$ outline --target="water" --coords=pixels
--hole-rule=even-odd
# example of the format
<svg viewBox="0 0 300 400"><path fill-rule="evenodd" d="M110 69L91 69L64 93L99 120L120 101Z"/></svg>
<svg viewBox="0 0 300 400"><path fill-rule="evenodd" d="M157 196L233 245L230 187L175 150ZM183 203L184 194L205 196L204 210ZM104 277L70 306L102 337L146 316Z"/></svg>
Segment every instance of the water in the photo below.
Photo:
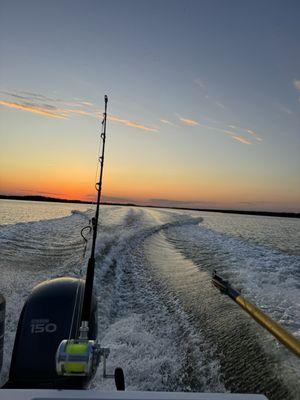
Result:
<svg viewBox="0 0 300 400"><path fill-rule="evenodd" d="M276 218L114 206L103 206L101 210L101 226L97 248L96 286L99 305L99 335L102 345L112 348L107 367L111 370L116 366L122 366L125 372L127 388L133 390L151 390L237 392L265 393L270 399L300 399L300 361L284 348L229 299L221 295L210 283L211 274L214 269L230 279L235 286L242 289L244 295L300 338L299 288L300 284L299 220ZM0 228L1 257L0 262L1 278L0 291L7 298L7 310L4 365L0 378L2 384L7 379L10 359L17 322L23 303L34 285L43 280L63 275L82 276L88 259L83 257L83 246L80 231L93 215L93 211L76 204L70 205L63 209L56 204L40 204L41 208L48 207L47 218L57 218L39 221L39 203L34 210L34 214L18 220L20 202L10 202L11 223ZM91 387L108 390L113 388L112 381L102 380L100 367Z"/></svg>
<svg viewBox="0 0 300 400"><path fill-rule="evenodd" d="M71 214L72 210L76 209L79 210L84 211L90 206L85 204L76 204L75 208L73 204L65 203L61 203L30 201L26 201L10 200L0 199L0 225L12 224L22 222L36 221L61 217L66 216Z"/></svg>

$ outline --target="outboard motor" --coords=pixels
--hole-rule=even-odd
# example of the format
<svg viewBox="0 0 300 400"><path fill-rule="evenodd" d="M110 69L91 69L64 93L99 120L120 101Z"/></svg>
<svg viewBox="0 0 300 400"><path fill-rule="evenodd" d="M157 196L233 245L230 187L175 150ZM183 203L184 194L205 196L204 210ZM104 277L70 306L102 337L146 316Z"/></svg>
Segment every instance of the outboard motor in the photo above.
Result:
<svg viewBox="0 0 300 400"><path fill-rule="evenodd" d="M28 298L24 306L19 321L14 346L9 377L9 381L4 387L9 388L61 388L84 389L88 384L92 376L59 376L56 369L56 352L61 342L65 339L78 337L85 280L66 277L46 281L36 286ZM93 294L92 303L92 310L89 323L88 339L95 340L97 336L97 302Z"/></svg>
<svg viewBox="0 0 300 400"><path fill-rule="evenodd" d="M4 341L5 322L5 299L0 293L0 373L1 371L3 361L3 357Z"/></svg>

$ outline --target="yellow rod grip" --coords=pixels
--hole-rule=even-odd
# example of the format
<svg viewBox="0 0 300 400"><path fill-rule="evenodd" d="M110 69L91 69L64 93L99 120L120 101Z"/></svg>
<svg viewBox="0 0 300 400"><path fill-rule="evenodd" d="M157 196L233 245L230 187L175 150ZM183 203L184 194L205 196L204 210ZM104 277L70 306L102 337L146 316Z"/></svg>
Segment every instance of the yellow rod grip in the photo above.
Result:
<svg viewBox="0 0 300 400"><path fill-rule="evenodd" d="M280 325L265 314L263 312L240 295L233 300L238 304L249 314L261 325L265 328L274 336L284 345L289 349L296 355L300 358L300 341L282 327Z"/></svg>

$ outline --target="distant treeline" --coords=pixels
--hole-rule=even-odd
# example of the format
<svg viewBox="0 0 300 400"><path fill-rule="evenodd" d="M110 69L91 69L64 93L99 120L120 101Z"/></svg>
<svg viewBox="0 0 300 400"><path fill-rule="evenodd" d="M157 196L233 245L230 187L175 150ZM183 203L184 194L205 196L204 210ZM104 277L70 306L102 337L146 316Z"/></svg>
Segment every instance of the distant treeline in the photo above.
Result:
<svg viewBox="0 0 300 400"><path fill-rule="evenodd" d="M25 196L11 195L0 195L0 199L18 200L33 201L51 202L70 203L85 203L92 204L92 202L77 200L72 200L56 198L44 196L32 195Z"/></svg>
<svg viewBox="0 0 300 400"><path fill-rule="evenodd" d="M124 203L106 202L101 203L107 205L129 206L142 207L159 208L163 208L181 210L195 211L208 212L216 212L232 214L252 215L263 216L279 217L296 218L300 218L300 213L284 212L255 211L240 210L212 209L203 209L197 208L162 206L146 205L142 205L131 203ZM44 196L32 195L24 196L4 195L0 195L0 199L18 200L50 202L67 203L95 204L95 202L90 201L72 200L56 198Z"/></svg>

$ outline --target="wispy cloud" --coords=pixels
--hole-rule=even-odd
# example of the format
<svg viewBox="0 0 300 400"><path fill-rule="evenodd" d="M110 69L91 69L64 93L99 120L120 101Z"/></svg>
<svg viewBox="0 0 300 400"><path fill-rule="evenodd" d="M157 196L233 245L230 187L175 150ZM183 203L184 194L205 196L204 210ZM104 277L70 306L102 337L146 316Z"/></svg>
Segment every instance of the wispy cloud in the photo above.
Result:
<svg viewBox="0 0 300 400"><path fill-rule="evenodd" d="M74 109L70 109L66 110L68 114L76 114L85 116L89 116L96 117L95 113L82 110Z"/></svg>
<svg viewBox="0 0 300 400"><path fill-rule="evenodd" d="M203 117L204 121L200 122L190 119L184 118L178 114L175 114L178 118L184 125L201 128L208 130L213 131L224 134L231 137L232 140L237 141L243 144L248 145L253 144L253 140L258 142L262 142L262 140L257 134L257 132L252 129L246 128L242 128L232 124L224 127L222 123L212 120L207 117ZM249 139L244 137L245 133L252 136L252 141Z"/></svg>
<svg viewBox="0 0 300 400"><path fill-rule="evenodd" d="M0 99L0 105L20 110L38 114L46 117L60 119L66 119L66 115L62 114L58 112L50 112L48 108L44 108L37 106L30 106L25 104L21 104L13 102L1 101Z"/></svg>
<svg viewBox="0 0 300 400"><path fill-rule="evenodd" d="M300 91L300 80L296 80L296 78L293 82L294 87L299 91Z"/></svg>
<svg viewBox="0 0 300 400"><path fill-rule="evenodd" d="M15 93L16 92L1 91L0 93L4 99L0 101L0 105L41 115L48 118L67 119L72 114L93 116L93 112L87 110L88 106L83 104L87 102L77 101L65 101L61 99L49 97L38 93L23 91Z"/></svg>
<svg viewBox="0 0 300 400"><path fill-rule="evenodd" d="M93 106L93 103L86 101L81 101L81 104L87 106Z"/></svg>
<svg viewBox="0 0 300 400"><path fill-rule="evenodd" d="M278 107L280 111L281 111L289 115L292 115L293 113L290 109L284 106L280 105Z"/></svg>
<svg viewBox="0 0 300 400"><path fill-rule="evenodd" d="M190 119L179 117L179 120L183 123L188 126L196 126L200 124L196 121Z"/></svg>
<svg viewBox="0 0 300 400"><path fill-rule="evenodd" d="M21 91L19 92L27 97L25 98L30 98L35 100L44 101L49 101L62 102L62 100L60 99L47 96L46 96L42 94L28 91ZM13 95L17 95L15 93L7 92L8 93L13 96Z"/></svg>
<svg viewBox="0 0 300 400"><path fill-rule="evenodd" d="M251 129L243 128L239 128L242 130L246 132L251 135L251 136L255 138L256 141L261 142L262 142L262 138L259 137L256 131L255 131Z"/></svg>
<svg viewBox="0 0 300 400"><path fill-rule="evenodd" d="M126 126L132 127L138 129L139 129L150 132L156 132L158 131L156 128L148 127L139 123L125 119L115 116L109 115L108 118L110 121L117 122Z"/></svg>
<svg viewBox="0 0 300 400"><path fill-rule="evenodd" d="M0 93L6 95L10 97L28 101L28 100L32 101L61 102L61 100L56 98L48 97L50 96L45 96L41 94L32 92L24 91L17 92L1 91Z"/></svg>
<svg viewBox="0 0 300 400"><path fill-rule="evenodd" d="M199 87L204 90L206 90L207 86L204 82L204 81L199 78L195 78L197 79L194 79L194 83Z"/></svg>
<svg viewBox="0 0 300 400"><path fill-rule="evenodd" d="M0 93L5 99L0 101L0 105L7 107L40 115L45 117L57 119L68 119L73 115L88 117L97 118L99 111L91 102L74 98L74 101L66 101L58 98L54 98L37 93L24 91L14 93L16 92L1 91ZM108 115L109 120L118 123L137 129L143 130L149 132L156 132L158 129L128 119L113 115Z"/></svg>
<svg viewBox="0 0 300 400"><path fill-rule="evenodd" d="M296 78L293 82L293 84L296 90L300 92L300 80L296 80ZM298 97L298 101L300 102L300 97Z"/></svg>
<svg viewBox="0 0 300 400"><path fill-rule="evenodd" d="M220 100L220 96L216 96L211 94L211 90L209 90L209 88L208 84L201 79L200 78L196 78L195 80L194 78L194 82L200 91L200 92L205 99L206 99L212 104L223 110L227 109L226 108L226 107Z"/></svg>
<svg viewBox="0 0 300 400"><path fill-rule="evenodd" d="M233 134L232 138L235 140L247 145L251 145L252 143L243 137L239 136L234 136Z"/></svg>
<svg viewBox="0 0 300 400"><path fill-rule="evenodd" d="M214 104L221 108L221 109L225 110L226 109L225 105L220 102L216 101L214 101Z"/></svg>
<svg viewBox="0 0 300 400"><path fill-rule="evenodd" d="M225 134L225 135L229 136L234 140L241 142L239 143L248 144L253 144L243 137L239 135L237 135L237 133L233 131L231 131L225 128L226 129L222 128L213 126L203 124L199 124L199 126L203 128Z"/></svg>
<svg viewBox="0 0 300 400"><path fill-rule="evenodd" d="M165 119L160 119L160 123L161 122L164 124L169 125L173 127L177 127L177 125L170 121Z"/></svg>
<svg viewBox="0 0 300 400"><path fill-rule="evenodd" d="M208 121L209 125L204 124L200 123L192 124L197 126L229 135L234 140L247 145L254 143L251 142L261 142L263 141L261 137L259 137L256 131L252 129L240 127L235 124L231 124L224 128L224 124L210 119L206 117L201 118ZM220 101L220 97L212 95L206 82L199 78L195 78L194 81L203 97L211 103L225 111L228 108ZM300 81L294 80L294 86L300 91ZM283 110L288 113L291 113L291 111L287 109ZM248 134L252 137L250 141Z"/></svg>
<svg viewBox="0 0 300 400"><path fill-rule="evenodd" d="M236 136L236 132L245 132L253 137L256 141L260 142L264 141L258 136L257 132L252 129L247 128L243 128L235 125L228 125L229 128L235 131L234 135L235 134ZM240 136L239 134L238 136Z"/></svg>
<svg viewBox="0 0 300 400"><path fill-rule="evenodd" d="M249 129L245 129L246 132L255 137L257 136L257 133L253 130Z"/></svg>
<svg viewBox="0 0 300 400"><path fill-rule="evenodd" d="M222 133L229 134L229 135L234 134L234 133L222 128L216 127L217 126L213 126L206 124L199 124L198 123L199 127L210 130Z"/></svg>

